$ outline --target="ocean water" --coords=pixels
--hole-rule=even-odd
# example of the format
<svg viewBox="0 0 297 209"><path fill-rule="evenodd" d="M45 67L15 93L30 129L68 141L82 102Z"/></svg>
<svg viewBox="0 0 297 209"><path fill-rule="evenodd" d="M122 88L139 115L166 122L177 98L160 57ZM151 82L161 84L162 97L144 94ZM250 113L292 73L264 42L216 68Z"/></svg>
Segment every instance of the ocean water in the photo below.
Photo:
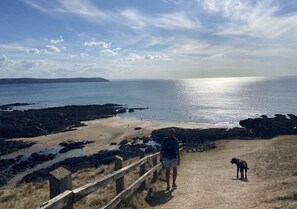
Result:
<svg viewBox="0 0 297 209"><path fill-rule="evenodd" d="M148 107L149 109L132 113L128 113L122 114L122 117L161 121L185 123L202 123L236 125L241 120L250 117L257 117L263 114L270 116L277 114L286 114L288 113L297 114L297 77L251 77L247 78L211 78L176 80L118 80L109 82L95 83L68 83L46 84L4 85L0 85L0 104L6 104L20 102L36 104L21 108L38 108L68 105L103 104L108 103L114 103L124 105L128 107Z"/></svg>

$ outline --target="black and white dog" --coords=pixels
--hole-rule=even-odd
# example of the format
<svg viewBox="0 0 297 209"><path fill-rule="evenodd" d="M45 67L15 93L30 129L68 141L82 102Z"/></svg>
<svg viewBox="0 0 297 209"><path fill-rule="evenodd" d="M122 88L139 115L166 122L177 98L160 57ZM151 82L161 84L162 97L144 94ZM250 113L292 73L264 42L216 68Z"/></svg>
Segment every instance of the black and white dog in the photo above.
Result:
<svg viewBox="0 0 297 209"><path fill-rule="evenodd" d="M240 169L241 176L241 180L243 180L244 176L244 170L245 172L245 179L247 179L247 170L249 169L248 166L247 162L246 161L235 158L231 158L233 159L229 162L232 164L236 164L237 166L237 178L239 178L238 173L239 175L239 171Z"/></svg>

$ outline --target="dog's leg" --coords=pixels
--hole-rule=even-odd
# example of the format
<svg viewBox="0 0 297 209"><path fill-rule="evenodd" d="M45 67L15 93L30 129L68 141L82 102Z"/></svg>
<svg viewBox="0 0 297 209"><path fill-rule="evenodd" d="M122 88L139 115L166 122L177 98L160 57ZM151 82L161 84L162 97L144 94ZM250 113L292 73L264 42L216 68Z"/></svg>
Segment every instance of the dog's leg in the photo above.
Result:
<svg viewBox="0 0 297 209"><path fill-rule="evenodd" d="M239 175L239 167L237 167L237 180L239 178L238 173Z"/></svg>
<svg viewBox="0 0 297 209"><path fill-rule="evenodd" d="M245 169L241 168L240 169L241 178L239 179L243 180L244 178L244 170Z"/></svg>
<svg viewBox="0 0 297 209"><path fill-rule="evenodd" d="M247 179L247 168L245 168L245 179Z"/></svg>

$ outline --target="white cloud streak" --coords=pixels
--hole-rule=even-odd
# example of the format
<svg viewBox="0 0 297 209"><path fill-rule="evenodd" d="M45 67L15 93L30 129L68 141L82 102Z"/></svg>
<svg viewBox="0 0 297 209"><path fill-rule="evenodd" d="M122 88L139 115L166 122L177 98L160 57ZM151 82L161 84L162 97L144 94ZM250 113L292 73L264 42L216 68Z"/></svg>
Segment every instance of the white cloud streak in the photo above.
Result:
<svg viewBox="0 0 297 209"><path fill-rule="evenodd" d="M31 48L33 49L28 49L27 52L29 54L39 54L40 52L40 50L36 48Z"/></svg>
<svg viewBox="0 0 297 209"><path fill-rule="evenodd" d="M84 42L84 45L90 47L95 47L95 46L102 49L107 49L111 47L111 43L104 42L100 42L91 41L87 42Z"/></svg>
<svg viewBox="0 0 297 209"><path fill-rule="evenodd" d="M297 35L297 13L293 13L289 15L281 16L278 13L282 7L278 1L269 0L255 1L248 0L244 1L240 0L200 0L205 10L212 14L220 14L231 21L223 27L220 31L215 32L215 34L220 35L246 35L266 39L272 40L278 38L289 37L292 41Z"/></svg>
<svg viewBox="0 0 297 209"><path fill-rule="evenodd" d="M197 20L191 20L185 13L181 12L162 14L154 17L148 16L145 15L134 9L127 9L121 12L121 16L125 18L128 21L124 23L135 29L139 29L149 27L153 27L167 29L198 29L202 27L199 21Z"/></svg>
<svg viewBox="0 0 297 209"><path fill-rule="evenodd" d="M133 29L138 29L146 27L150 27L168 29L201 29L202 26L198 20L188 17L187 13L183 12L164 13L153 17L142 13L136 9L133 8L123 9L116 12L112 11L104 11L98 8L88 0L59 0L57 4L39 3L29 0L24 2L28 4L28 5L48 15L54 15L61 16L67 14L79 16L83 18L88 21L101 23L104 24L107 22L111 22L117 24L127 25Z"/></svg>
<svg viewBox="0 0 297 209"><path fill-rule="evenodd" d="M60 39L55 39L57 40L54 39L50 40L50 43L53 44L57 44L65 42L64 41L63 37L61 35Z"/></svg>
<svg viewBox="0 0 297 209"><path fill-rule="evenodd" d="M0 58L0 67L5 66L8 62L8 57L4 55L1 55Z"/></svg>
<svg viewBox="0 0 297 209"><path fill-rule="evenodd" d="M59 48L53 45L46 45L45 50L45 52L52 53L60 53L61 51Z"/></svg>

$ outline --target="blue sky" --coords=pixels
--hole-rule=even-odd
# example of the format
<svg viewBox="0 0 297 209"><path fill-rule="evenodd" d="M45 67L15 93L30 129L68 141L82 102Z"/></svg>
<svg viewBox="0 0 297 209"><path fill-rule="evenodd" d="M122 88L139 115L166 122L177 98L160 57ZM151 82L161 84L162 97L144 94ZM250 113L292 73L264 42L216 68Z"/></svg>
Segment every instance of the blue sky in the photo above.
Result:
<svg viewBox="0 0 297 209"><path fill-rule="evenodd" d="M1 0L0 5L0 77L29 77L46 78L69 77L92 77L97 76L111 79L134 78L188 78L211 77L256 76L284 76L297 75L297 1L271 0L124 0L102 0L98 1L84 0Z"/></svg>

